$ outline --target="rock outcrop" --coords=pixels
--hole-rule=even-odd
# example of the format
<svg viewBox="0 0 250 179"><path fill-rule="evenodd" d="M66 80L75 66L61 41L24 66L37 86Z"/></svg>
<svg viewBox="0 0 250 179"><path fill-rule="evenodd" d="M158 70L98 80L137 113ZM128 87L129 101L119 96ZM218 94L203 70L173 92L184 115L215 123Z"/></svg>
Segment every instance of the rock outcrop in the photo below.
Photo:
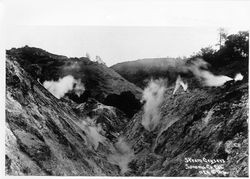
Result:
<svg viewBox="0 0 250 179"><path fill-rule="evenodd" d="M103 176L113 176L120 175L120 169L117 164L113 164L108 161L107 157L116 151L114 145L117 141L121 129L113 125L117 123L120 127L125 124L126 119L123 113L111 107L103 105L95 101L90 110L91 114L77 113L76 110L82 109L77 104L71 101L71 106L68 101L57 99L27 73L20 66L17 61L7 58L6 61L6 138L5 142L6 148L5 160L6 172L7 175L47 175L88 176L92 175ZM104 131L108 135L102 134L102 126ZM107 119L105 115L114 116ZM110 127L116 128L110 131ZM101 126L97 125L101 122ZM103 127L106 125L107 129Z"/></svg>
<svg viewBox="0 0 250 179"><path fill-rule="evenodd" d="M173 88L168 88L165 94L163 103L160 107L161 119L155 130L150 132L144 129L142 122L143 110L136 114L129 123L126 129L126 137L135 152L135 157L129 164L131 171L126 175L139 176L219 176L228 176L232 177L237 176L248 176L248 84L245 82L230 82L219 88L196 89L188 92L178 92L177 96L172 96ZM214 160L217 161L210 165L207 161ZM223 168L218 169L216 164ZM198 167L206 167L202 169Z"/></svg>

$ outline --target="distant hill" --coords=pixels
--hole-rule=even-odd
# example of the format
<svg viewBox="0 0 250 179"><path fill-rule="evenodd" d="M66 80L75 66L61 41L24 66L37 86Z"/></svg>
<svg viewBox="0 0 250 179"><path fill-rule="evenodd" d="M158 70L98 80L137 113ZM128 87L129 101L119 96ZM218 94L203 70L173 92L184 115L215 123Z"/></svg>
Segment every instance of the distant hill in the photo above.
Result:
<svg viewBox="0 0 250 179"><path fill-rule="evenodd" d="M144 58L146 59L141 59L134 61L130 61L116 64L110 67L113 69L122 76L129 81L133 83L142 88L147 84L147 80L151 78L151 77L155 78L162 77L166 77L170 75L174 75L174 71L178 71L178 67L182 66L182 65L187 61L180 58Z"/></svg>
<svg viewBox="0 0 250 179"><path fill-rule="evenodd" d="M172 58L149 58L141 59L133 61L129 61L116 64L110 67L113 69L127 80L135 84L141 88L145 88L151 78L155 79L159 78L163 78L168 80L168 85L172 85L175 81L177 75L181 74L189 78L189 87L202 87L197 81L193 76L192 71L183 71L183 67L188 66L192 60L197 58L201 58L205 60L209 64L208 68L213 74L218 75L224 75L228 76L232 78L238 73L243 74L244 80L248 81L248 58L239 59L235 60L235 59L225 61L221 56L221 58L217 57L212 61L207 59L202 56L196 56L188 59Z"/></svg>

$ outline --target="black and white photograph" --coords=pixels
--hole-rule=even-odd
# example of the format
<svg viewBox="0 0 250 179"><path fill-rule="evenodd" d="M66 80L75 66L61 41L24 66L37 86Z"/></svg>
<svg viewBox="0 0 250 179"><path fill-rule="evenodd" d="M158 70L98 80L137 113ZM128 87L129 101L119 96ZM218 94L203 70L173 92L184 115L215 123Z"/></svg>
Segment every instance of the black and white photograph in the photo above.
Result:
<svg viewBox="0 0 250 179"><path fill-rule="evenodd" d="M91 1L69 1L12 0L0 2L3 18L1 30L3 37L3 58L2 101L3 105L1 113L3 145L1 159L4 164L3 176L23 176L116 177L249 177L249 160L248 134L249 102L249 34L250 10L248 1L208 1L204 0L186 1L181 0L173 1L144 1L140 0L130 1L97 0Z"/></svg>

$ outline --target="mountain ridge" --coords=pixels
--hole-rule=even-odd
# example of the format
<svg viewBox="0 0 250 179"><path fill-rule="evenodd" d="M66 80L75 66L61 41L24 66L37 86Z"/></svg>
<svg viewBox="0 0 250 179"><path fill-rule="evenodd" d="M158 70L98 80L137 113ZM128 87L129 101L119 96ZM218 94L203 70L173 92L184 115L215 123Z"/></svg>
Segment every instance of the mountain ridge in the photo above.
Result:
<svg viewBox="0 0 250 179"><path fill-rule="evenodd" d="M131 100L136 101L133 103L138 103L141 97L142 90L138 87L132 83L126 80L112 69L108 68L106 65L93 62L87 58L83 57L79 58L70 58L63 56L52 54L41 49L32 47L25 46L25 47L16 49L16 47L6 51L7 56L18 61L22 68L23 68L42 84L46 81L57 81L62 78L66 76L70 75L74 78L81 81L86 89L81 96L75 96L74 93L70 92L66 96L79 103L84 102L89 97L94 98L103 103L109 95L121 95L122 92L132 92L130 93L136 97ZM129 115L133 114L135 112L129 111ZM140 109L139 103L135 108ZM112 105L110 101L108 105ZM121 98L122 101L126 99Z"/></svg>

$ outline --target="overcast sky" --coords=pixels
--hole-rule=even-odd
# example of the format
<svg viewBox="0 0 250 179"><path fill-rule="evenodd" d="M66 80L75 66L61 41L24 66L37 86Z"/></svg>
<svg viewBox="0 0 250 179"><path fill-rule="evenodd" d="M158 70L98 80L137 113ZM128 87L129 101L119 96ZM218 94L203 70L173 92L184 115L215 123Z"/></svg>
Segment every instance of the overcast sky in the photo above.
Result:
<svg viewBox="0 0 250 179"><path fill-rule="evenodd" d="M123 61L134 60L142 58L155 57L168 57L188 56L197 51L202 47L213 46L218 42L218 29L214 28L174 27L111 27L69 26L37 26L29 27L17 27L9 30L9 34L6 48L9 49L13 47L20 47L27 45L41 48L53 53L74 57L81 57L89 53L91 58L95 58L97 54L109 65L111 65Z"/></svg>
<svg viewBox="0 0 250 179"><path fill-rule="evenodd" d="M160 0L156 1L129 0L125 1L113 0L98 1L94 0L90 1L44 0L20 0L22 1L7 0L2 7L4 16L5 49L27 45L41 48L53 53L64 55L71 57L81 57L89 53L93 59L98 54L105 62L109 66L119 62L151 57L169 57L188 56L197 51L202 47L213 46L218 42L218 27L226 27L229 33L234 33L240 30L248 29L247 21L250 16L248 2L244 1L183 1L179 0L175 1L164 1Z"/></svg>

